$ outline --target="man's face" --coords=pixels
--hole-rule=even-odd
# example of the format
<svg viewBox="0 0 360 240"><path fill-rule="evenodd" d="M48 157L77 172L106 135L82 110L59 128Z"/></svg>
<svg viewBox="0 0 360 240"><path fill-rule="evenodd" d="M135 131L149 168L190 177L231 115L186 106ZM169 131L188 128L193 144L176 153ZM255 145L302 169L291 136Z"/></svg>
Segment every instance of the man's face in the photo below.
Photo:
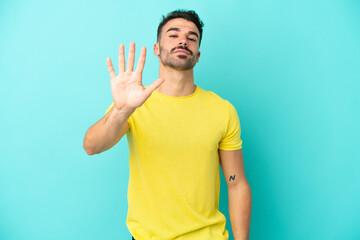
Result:
<svg viewBox="0 0 360 240"><path fill-rule="evenodd" d="M177 18L169 21L163 26L159 42L154 45L154 54L159 56L161 63L165 66L167 66L177 70L188 70L193 68L198 60L200 56L199 47L199 40L200 34L195 24L182 18Z"/></svg>

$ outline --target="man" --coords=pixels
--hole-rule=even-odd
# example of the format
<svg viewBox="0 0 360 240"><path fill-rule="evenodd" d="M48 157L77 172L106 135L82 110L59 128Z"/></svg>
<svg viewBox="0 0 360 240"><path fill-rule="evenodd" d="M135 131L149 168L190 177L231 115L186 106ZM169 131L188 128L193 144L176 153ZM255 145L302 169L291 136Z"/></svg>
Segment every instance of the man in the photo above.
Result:
<svg viewBox="0 0 360 240"><path fill-rule="evenodd" d="M159 78L146 88L142 84L142 73L145 61L146 49L142 48L136 70L134 70L135 43L131 42L125 71L124 45L119 46L119 75L115 74L111 60L107 57L107 65L110 73L113 102L104 116L87 131L84 140L84 148L89 155L101 153L113 147L126 133L130 151L129 164L130 168L128 194L128 202L129 206L126 223L129 230L136 240L171 240L175 239L194 240L227 240L230 236L225 228L226 218L218 209L220 184L219 167L220 162L228 186L230 219L235 240L249 239L251 207L251 191L244 172L242 149L242 141L240 137L240 124L236 110L230 102L221 98L213 92L204 90L194 84L193 68L199 60L203 24L195 12L179 10L171 13L164 17L158 28L157 42L154 46L154 54L158 56L160 65Z"/></svg>

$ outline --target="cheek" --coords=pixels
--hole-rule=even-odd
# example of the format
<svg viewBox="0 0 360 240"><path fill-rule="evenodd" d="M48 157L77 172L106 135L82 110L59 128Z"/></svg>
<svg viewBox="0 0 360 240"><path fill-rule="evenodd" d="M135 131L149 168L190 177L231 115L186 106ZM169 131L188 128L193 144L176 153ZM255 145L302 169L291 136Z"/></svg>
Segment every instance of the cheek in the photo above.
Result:
<svg viewBox="0 0 360 240"><path fill-rule="evenodd" d="M198 57L199 50L197 46L198 45L194 46L191 48L190 48L192 51L194 56Z"/></svg>

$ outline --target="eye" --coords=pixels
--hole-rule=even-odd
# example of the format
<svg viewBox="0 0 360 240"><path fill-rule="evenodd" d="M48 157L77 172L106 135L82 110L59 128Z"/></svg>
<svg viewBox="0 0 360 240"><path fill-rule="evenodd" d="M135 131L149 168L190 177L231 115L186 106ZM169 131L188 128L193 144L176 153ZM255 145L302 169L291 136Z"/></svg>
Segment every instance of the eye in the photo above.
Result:
<svg viewBox="0 0 360 240"><path fill-rule="evenodd" d="M178 37L175 35L171 35L168 37Z"/></svg>
<svg viewBox="0 0 360 240"><path fill-rule="evenodd" d="M195 43L196 39L189 38L190 41L194 41Z"/></svg>

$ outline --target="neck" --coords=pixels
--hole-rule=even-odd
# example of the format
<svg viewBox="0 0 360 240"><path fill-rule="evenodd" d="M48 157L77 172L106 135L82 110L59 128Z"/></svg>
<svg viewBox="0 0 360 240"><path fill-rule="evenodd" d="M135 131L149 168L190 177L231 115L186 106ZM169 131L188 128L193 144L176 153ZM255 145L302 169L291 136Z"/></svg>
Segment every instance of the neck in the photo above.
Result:
<svg viewBox="0 0 360 240"><path fill-rule="evenodd" d="M177 97L181 97L191 95L195 91L196 87L194 83L193 69L182 71L176 70L172 68L165 66L160 63L160 67L159 76L166 80L155 90L165 95Z"/></svg>

